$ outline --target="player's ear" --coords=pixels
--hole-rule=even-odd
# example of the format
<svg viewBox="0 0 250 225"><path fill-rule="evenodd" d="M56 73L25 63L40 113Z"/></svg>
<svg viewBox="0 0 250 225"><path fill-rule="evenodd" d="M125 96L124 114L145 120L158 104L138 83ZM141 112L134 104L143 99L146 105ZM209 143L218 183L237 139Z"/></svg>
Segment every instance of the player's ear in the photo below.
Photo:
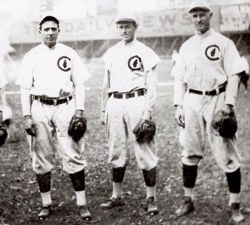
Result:
<svg viewBox="0 0 250 225"><path fill-rule="evenodd" d="M210 16L211 19L213 15L213 12L209 12Z"/></svg>

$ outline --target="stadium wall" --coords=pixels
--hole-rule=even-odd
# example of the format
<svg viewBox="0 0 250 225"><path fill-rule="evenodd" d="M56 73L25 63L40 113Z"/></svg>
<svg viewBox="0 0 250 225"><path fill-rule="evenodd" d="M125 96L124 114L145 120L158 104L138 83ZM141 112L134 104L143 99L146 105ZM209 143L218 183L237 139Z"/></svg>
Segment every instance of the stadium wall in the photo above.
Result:
<svg viewBox="0 0 250 225"><path fill-rule="evenodd" d="M139 26L137 34L138 39L155 50L159 55L169 57L174 49L178 50L182 43L190 37L193 33L193 28L187 13L185 9L175 9L173 10L162 10L155 12L150 12L138 14ZM80 20L75 20L61 21L60 27L61 32L58 40L76 49L81 56L87 58L99 57L105 52L107 48L111 46L117 42L119 37L114 25L114 16L110 15L102 15L95 17L90 17ZM211 6L214 13L212 23L213 28L217 31L221 32L233 40L238 48L246 54L250 53L250 4L242 4L238 5L220 6L217 5ZM40 38L38 34L38 21L28 23L23 23L13 26L13 30L10 37L12 47L14 47L16 51L13 57L20 58L26 52L40 42Z"/></svg>

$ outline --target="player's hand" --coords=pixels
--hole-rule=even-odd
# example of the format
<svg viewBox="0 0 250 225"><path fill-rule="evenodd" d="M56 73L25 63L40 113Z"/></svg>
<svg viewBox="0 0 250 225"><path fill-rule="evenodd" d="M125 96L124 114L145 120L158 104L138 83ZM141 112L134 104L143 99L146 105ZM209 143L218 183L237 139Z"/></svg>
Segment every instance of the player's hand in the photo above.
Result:
<svg viewBox="0 0 250 225"><path fill-rule="evenodd" d="M83 118L84 118L84 111L80 109L77 109L75 112L74 116L76 117Z"/></svg>
<svg viewBox="0 0 250 225"><path fill-rule="evenodd" d="M26 131L28 135L35 136L37 135L37 130L36 125L33 120L31 116L32 115L26 115L24 118L24 126Z"/></svg>
<svg viewBox="0 0 250 225"><path fill-rule="evenodd" d="M66 92L65 90L61 89L60 88L59 97L69 97L70 96L70 92Z"/></svg>
<svg viewBox="0 0 250 225"><path fill-rule="evenodd" d="M101 113L100 120L102 125L105 125L105 111L102 111Z"/></svg>
<svg viewBox="0 0 250 225"><path fill-rule="evenodd" d="M185 123L184 114L183 107L179 105L177 107L176 105L175 118L175 119L178 125L184 128L185 127Z"/></svg>
<svg viewBox="0 0 250 225"><path fill-rule="evenodd" d="M223 111L225 115L229 115L233 113L234 113L234 109L233 105L225 104L224 104L221 109L222 113Z"/></svg>

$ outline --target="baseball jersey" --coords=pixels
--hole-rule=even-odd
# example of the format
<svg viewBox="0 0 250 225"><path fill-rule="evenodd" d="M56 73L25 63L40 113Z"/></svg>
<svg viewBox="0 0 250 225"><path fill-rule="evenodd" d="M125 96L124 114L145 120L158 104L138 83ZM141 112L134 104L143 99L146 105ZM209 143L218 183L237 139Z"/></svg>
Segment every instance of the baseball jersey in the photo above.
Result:
<svg viewBox="0 0 250 225"><path fill-rule="evenodd" d="M206 34L200 35L194 35L182 45L180 49L180 53L177 61L170 74L186 83L188 88L199 90L211 90L226 82L233 75L237 74L243 70L240 56L234 44L231 40L224 36L216 32L212 28L205 33ZM180 102L180 99L176 99L175 102Z"/></svg>
<svg viewBox="0 0 250 225"><path fill-rule="evenodd" d="M104 60L106 69L110 71L109 83L109 87L108 92L128 92L134 89L142 88L146 88L145 80L146 82L146 73L160 62L159 58L154 51L142 43L136 40L126 44L123 40L112 47L108 49L102 58Z"/></svg>
<svg viewBox="0 0 250 225"><path fill-rule="evenodd" d="M88 72L77 53L71 48L61 43L57 43L54 47L50 48L43 44L37 46L31 50L24 56L19 74L19 76L16 83L22 87L30 90L30 94L37 95L45 95L49 97L59 97L59 93L62 88L66 92L73 93L73 86L77 84L83 84L85 80L89 78L90 76L89 72Z"/></svg>

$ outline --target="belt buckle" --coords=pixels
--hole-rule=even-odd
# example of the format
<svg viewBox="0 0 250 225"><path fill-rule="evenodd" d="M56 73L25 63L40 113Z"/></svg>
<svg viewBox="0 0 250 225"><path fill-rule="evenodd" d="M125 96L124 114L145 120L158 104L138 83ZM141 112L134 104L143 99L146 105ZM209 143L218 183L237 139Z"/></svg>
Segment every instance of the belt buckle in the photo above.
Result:
<svg viewBox="0 0 250 225"><path fill-rule="evenodd" d="M56 106L57 104L57 99L54 99L53 101L53 105Z"/></svg>
<svg viewBox="0 0 250 225"><path fill-rule="evenodd" d="M122 93L122 99L126 99L126 93Z"/></svg>

